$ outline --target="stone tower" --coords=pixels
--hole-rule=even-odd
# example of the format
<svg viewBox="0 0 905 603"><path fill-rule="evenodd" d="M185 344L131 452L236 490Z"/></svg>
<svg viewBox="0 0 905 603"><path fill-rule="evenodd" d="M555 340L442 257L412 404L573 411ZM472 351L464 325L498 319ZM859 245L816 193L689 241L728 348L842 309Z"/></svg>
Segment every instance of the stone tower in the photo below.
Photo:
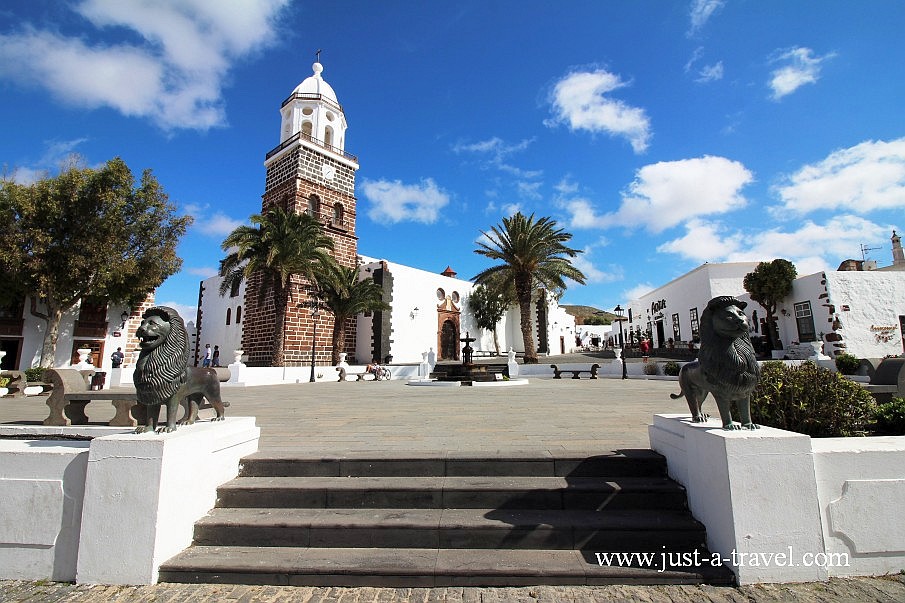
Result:
<svg viewBox="0 0 905 603"><path fill-rule="evenodd" d="M334 242L334 257L344 266L355 266L357 262L355 175L359 166L357 158L344 150L347 124L343 110L331 86L322 78L323 66L318 62L313 64L313 75L304 80L281 105L280 144L265 155L266 177L261 212L276 204L299 213L308 212L317 218ZM286 313L285 359L287 365L303 365L311 362L313 321L317 320L315 358L317 364L328 364L331 356L332 316L321 309L318 318L313 318L303 278L295 282ZM243 331L243 347L252 366L269 366L275 335L274 330L275 314L272 300L259 303L259 279L253 277L248 280L246 291L246 316ZM345 349L355 352L355 319L347 325Z"/></svg>

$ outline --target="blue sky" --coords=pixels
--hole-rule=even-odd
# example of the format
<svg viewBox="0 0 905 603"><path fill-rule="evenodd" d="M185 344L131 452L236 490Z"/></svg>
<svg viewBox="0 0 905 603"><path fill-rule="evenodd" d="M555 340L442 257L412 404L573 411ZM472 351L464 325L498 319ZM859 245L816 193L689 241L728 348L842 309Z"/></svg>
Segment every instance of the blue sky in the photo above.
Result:
<svg viewBox="0 0 905 603"><path fill-rule="evenodd" d="M705 262L791 259L805 275L860 256L863 244L882 267L890 262L890 231L905 228L905 42L905 3L898 1L683 0L611 1L314 2L215 0L12 0L0 7L0 161L15 179L26 182L47 169L54 173L67 153L79 153L90 166L120 155L136 174L150 167L181 212L193 215L196 222L178 248L184 268L158 288L157 300L192 316L200 280L216 273L223 236L261 209L265 153L279 144L280 104L311 71L316 49L322 49L323 77L335 90L348 120L346 150L360 157L357 183L359 252L439 273L449 265L467 279L489 265L473 252L479 234L517 210L553 218L572 235L588 285L569 287L562 302L612 308Z"/></svg>

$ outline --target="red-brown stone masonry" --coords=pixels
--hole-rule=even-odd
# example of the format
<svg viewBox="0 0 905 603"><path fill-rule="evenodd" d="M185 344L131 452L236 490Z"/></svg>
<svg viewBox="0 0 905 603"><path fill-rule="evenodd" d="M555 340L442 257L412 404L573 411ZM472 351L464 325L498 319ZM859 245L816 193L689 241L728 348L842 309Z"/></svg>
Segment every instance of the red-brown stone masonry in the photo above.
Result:
<svg viewBox="0 0 905 603"><path fill-rule="evenodd" d="M273 187L263 195L262 212L275 203L300 213L308 209L308 202L312 193L320 198L320 210L318 217L325 226L325 233L334 240L333 257L344 266L357 266L357 239L355 235L356 201L354 196L330 188L327 183L313 182L304 178L298 177L281 180L272 179ZM276 337L275 328L276 313L271 296L259 304L260 277L254 274L246 285L243 336L242 344L250 366L269 366ZM306 307L309 300L302 287L307 281L294 279L293 295L286 308L284 348L285 365L305 365L311 362L312 336L312 320L310 308ZM317 320L315 344L315 363L319 365L331 365L333 315L322 310ZM344 347L350 358L354 357L356 345L356 321L352 318L347 325ZM344 220L341 225L333 225L333 210L336 203L342 203ZM305 148L302 159L311 157ZM280 169L286 169L282 160ZM353 178L355 172L348 170Z"/></svg>
<svg viewBox="0 0 905 603"><path fill-rule="evenodd" d="M144 301L131 311L129 318L126 322L125 335L126 343L123 351L125 356L124 358L123 367L134 367L139 349L139 341L135 334L136 330L140 325L144 312L155 305L155 294L152 292L146 297Z"/></svg>

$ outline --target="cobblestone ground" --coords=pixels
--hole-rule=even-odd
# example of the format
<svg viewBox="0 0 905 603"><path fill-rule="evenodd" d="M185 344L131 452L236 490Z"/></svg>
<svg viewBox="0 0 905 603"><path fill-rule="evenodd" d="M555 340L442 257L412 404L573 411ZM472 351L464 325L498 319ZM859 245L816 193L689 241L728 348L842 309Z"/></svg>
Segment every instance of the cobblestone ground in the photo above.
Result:
<svg viewBox="0 0 905 603"><path fill-rule="evenodd" d="M506 602L529 603L575 603L637 601L648 603L683 603L840 602L905 602L905 575L873 578L836 579L821 583L752 585L735 588L724 588L704 586L645 586L557 587L545 586L510 588L485 588L467 587L396 589L390 588L362 588L160 584L148 586L93 586L46 582L0 581L0 601L39 603L63 602L196 603L230 601L245 603L267 603L281 601L308 603L350 603L441 602L482 603Z"/></svg>

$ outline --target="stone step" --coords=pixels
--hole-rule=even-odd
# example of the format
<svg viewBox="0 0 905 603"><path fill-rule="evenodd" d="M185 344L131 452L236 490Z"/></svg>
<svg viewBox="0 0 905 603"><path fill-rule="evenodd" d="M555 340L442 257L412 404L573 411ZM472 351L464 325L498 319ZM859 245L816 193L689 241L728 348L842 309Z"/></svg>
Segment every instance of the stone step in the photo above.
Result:
<svg viewBox="0 0 905 603"><path fill-rule="evenodd" d="M685 508L685 491L679 484L665 477L621 477L617 478L472 476L468 477L239 477L218 488L217 507L341 508L486 508L509 509L554 509Z"/></svg>
<svg viewBox="0 0 905 603"><path fill-rule="evenodd" d="M482 585L510 586L567 584L578 585L623 584L732 584L732 573L722 567L711 567L709 563L693 564L694 551L687 552L687 559L675 558L683 566L662 566L664 553L652 553L646 564L635 556L625 567L615 563L601 565L595 552L573 550L377 548L248 547L193 546L160 567L161 582L293 585L303 586L353 586L418 587ZM710 561L708 553L699 552L701 559Z"/></svg>
<svg viewBox="0 0 905 603"><path fill-rule="evenodd" d="M376 458L345 456L300 459L292 453L260 452L242 459L240 476L331 477L367 476L406 477L453 476L566 476L577 477L600 476L614 477L633 476L666 476L665 457L648 449L631 449L612 453L589 456L570 454L555 457L551 455L539 456L533 452L522 455L507 453L494 455L486 454L472 456L440 455L433 457L399 455Z"/></svg>
<svg viewBox="0 0 905 603"><path fill-rule="evenodd" d="M239 509L216 509L195 525L195 545L214 546L281 546L298 547L439 548L579 549L601 551L664 551L692 550L704 546L705 528L686 512L657 510L653 511L624 510L620 511L460 509L297 509L243 508Z"/></svg>

